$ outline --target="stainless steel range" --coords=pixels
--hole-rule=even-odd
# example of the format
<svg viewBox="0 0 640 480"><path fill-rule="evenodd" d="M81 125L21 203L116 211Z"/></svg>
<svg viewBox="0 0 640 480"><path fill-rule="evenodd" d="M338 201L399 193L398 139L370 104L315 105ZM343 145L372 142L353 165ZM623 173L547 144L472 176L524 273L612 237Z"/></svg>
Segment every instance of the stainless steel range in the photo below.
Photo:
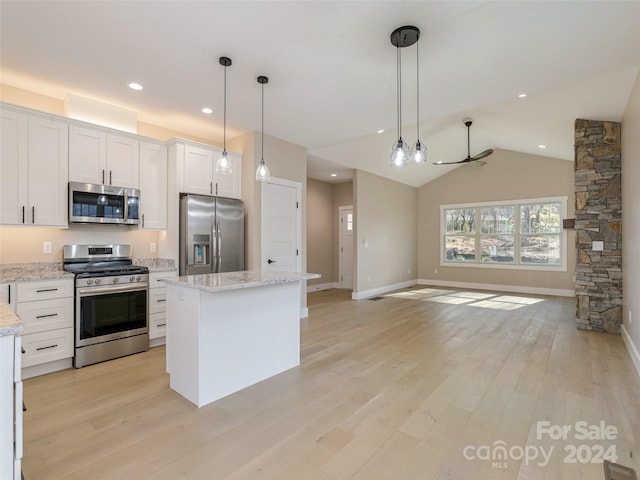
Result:
<svg viewBox="0 0 640 480"><path fill-rule="evenodd" d="M149 276L147 267L133 265L131 256L132 250L130 245L65 245L63 249L63 266L64 270L75 274L75 351L74 366L77 368L131 354L149 350L147 303L148 299Z"/></svg>

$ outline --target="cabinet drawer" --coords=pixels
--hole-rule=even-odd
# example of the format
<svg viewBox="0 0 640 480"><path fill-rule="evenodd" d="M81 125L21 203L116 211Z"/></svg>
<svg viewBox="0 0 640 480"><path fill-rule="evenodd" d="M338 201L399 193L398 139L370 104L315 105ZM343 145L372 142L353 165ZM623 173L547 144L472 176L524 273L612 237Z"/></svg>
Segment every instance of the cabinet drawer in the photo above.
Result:
<svg viewBox="0 0 640 480"><path fill-rule="evenodd" d="M172 271L166 272L154 272L149 275L149 285L150 289L158 288L162 288L166 287L166 283L159 281L159 279L171 277L176 277L178 272Z"/></svg>
<svg viewBox="0 0 640 480"><path fill-rule="evenodd" d="M166 313L154 313L149 315L149 338L152 339L166 336Z"/></svg>
<svg viewBox="0 0 640 480"><path fill-rule="evenodd" d="M51 280L28 282L17 283L17 303L39 300L43 300L68 297L73 297L74 293L73 288L74 280L70 279Z"/></svg>
<svg viewBox="0 0 640 480"><path fill-rule="evenodd" d="M74 315L74 311L73 298L61 298L41 301L18 303L17 313L23 322L24 328L23 334L28 334L69 327L73 327Z"/></svg>
<svg viewBox="0 0 640 480"><path fill-rule="evenodd" d="M22 359L22 368L62 359L73 357L74 351L74 328L65 328L47 332L35 333L22 336L22 341L25 352Z"/></svg>
<svg viewBox="0 0 640 480"><path fill-rule="evenodd" d="M149 292L149 314L162 313L166 311L166 293L165 289L151 289Z"/></svg>

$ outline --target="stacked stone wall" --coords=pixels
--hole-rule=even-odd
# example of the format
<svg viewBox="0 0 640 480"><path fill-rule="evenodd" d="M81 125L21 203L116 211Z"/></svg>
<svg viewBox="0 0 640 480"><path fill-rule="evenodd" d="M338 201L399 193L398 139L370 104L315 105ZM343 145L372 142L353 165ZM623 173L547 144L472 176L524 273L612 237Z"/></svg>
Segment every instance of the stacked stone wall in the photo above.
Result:
<svg viewBox="0 0 640 480"><path fill-rule="evenodd" d="M622 321L622 238L621 234L622 210L621 175L621 123L577 119L575 123L575 221L577 257L576 268L577 327L581 329L620 334ZM593 241L603 242L603 251L594 250Z"/></svg>

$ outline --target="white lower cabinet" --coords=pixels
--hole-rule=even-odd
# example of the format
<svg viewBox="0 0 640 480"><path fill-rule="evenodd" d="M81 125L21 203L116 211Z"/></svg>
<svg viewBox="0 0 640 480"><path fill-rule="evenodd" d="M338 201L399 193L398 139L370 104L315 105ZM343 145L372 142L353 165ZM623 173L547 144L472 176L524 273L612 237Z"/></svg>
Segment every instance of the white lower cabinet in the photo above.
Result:
<svg viewBox="0 0 640 480"><path fill-rule="evenodd" d="M74 353L74 304L73 279L57 279L28 282L17 283L17 307L16 312L21 319L24 327L22 335L22 346L25 352L22 358L23 377L25 378L70 367Z"/></svg>
<svg viewBox="0 0 640 480"><path fill-rule="evenodd" d="M0 478L20 480L21 476L21 460L23 452L23 430L22 426L23 386L20 373L21 351L21 338L12 334L0 336Z"/></svg>
<svg viewBox="0 0 640 480"><path fill-rule="evenodd" d="M158 280L162 278L173 277L178 276L176 271L168 272L151 272L149 278L149 302L148 306L149 320L149 332L150 346L154 347L160 345L165 344L166 330L166 285Z"/></svg>

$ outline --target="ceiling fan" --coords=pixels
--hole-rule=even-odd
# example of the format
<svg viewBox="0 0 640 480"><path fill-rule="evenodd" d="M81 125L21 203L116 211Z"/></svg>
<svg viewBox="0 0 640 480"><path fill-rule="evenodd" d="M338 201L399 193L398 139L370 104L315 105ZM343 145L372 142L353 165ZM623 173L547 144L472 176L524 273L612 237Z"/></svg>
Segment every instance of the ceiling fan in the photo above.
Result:
<svg viewBox="0 0 640 480"><path fill-rule="evenodd" d="M482 159L492 154L495 151L492 149L488 149L483 151L478 154L471 157L470 152L470 126L473 124L472 119L468 118L463 121L467 128L468 152L468 156L464 159L460 161L452 162L437 162L434 164L439 165L462 164L468 164L481 166L486 164Z"/></svg>

